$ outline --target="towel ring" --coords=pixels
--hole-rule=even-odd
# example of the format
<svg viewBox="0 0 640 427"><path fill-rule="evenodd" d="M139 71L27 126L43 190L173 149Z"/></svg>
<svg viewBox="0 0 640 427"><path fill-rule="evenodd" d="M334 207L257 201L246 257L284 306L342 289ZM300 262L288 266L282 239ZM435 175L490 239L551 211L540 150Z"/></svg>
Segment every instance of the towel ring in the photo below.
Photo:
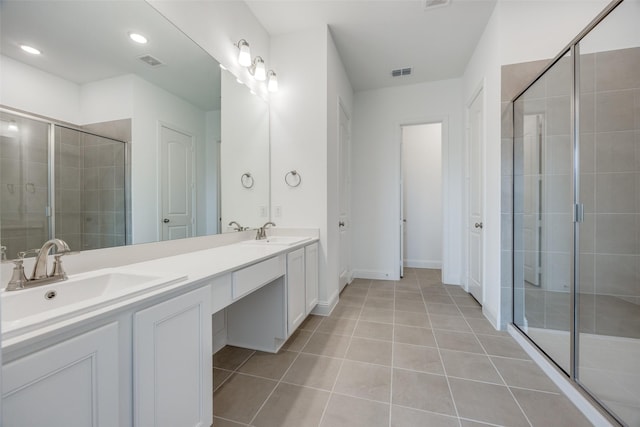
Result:
<svg viewBox="0 0 640 427"><path fill-rule="evenodd" d="M297 187L300 185L301 181L301 175L295 170L293 170L286 173L285 178L285 183L291 187Z"/></svg>
<svg viewBox="0 0 640 427"><path fill-rule="evenodd" d="M241 177L241 185L245 188L249 189L253 187L254 185L254 179L250 173L246 172Z"/></svg>

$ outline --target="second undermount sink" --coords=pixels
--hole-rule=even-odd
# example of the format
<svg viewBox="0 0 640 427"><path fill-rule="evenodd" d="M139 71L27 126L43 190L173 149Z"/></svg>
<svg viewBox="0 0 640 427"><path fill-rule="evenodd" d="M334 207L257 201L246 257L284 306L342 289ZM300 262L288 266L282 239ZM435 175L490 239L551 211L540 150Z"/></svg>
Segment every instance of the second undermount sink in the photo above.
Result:
<svg viewBox="0 0 640 427"><path fill-rule="evenodd" d="M108 269L72 276L68 280L21 290L6 292L2 292L1 296L2 310L2 324L3 338L31 330L48 323L77 315L124 300L177 282L185 279L186 275L174 275L152 274L145 272L119 271L115 269Z"/></svg>
<svg viewBox="0 0 640 427"><path fill-rule="evenodd" d="M311 239L311 237L305 236L270 236L265 239L244 241L243 244L266 245L291 246Z"/></svg>

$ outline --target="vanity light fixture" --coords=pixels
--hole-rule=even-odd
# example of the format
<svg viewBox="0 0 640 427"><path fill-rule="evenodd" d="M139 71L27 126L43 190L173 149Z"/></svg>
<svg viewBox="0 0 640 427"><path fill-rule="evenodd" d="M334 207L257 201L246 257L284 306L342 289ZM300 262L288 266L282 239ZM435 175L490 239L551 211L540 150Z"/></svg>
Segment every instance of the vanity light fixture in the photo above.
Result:
<svg viewBox="0 0 640 427"><path fill-rule="evenodd" d="M258 55L254 60L252 65L249 69L250 74L252 74L257 81L262 81L266 80L266 68L264 60Z"/></svg>
<svg viewBox="0 0 640 427"><path fill-rule="evenodd" d="M15 120L12 120L8 123L7 128L8 130L13 132L17 132L18 130L18 126Z"/></svg>
<svg viewBox="0 0 640 427"><path fill-rule="evenodd" d="M269 92L277 92L278 90L278 82L276 73L272 70L269 70L268 75L268 83L267 87Z"/></svg>
<svg viewBox="0 0 640 427"><path fill-rule="evenodd" d="M41 51L31 46L22 44L24 45L20 45L20 48L24 51L30 54L35 55L40 55L41 53Z"/></svg>
<svg viewBox="0 0 640 427"><path fill-rule="evenodd" d="M238 59L238 63L242 66L247 67L251 67L251 59L250 48L249 44L245 39L241 39L236 46L239 50Z"/></svg>
<svg viewBox="0 0 640 427"><path fill-rule="evenodd" d="M129 34L129 38L133 41L139 44L146 44L148 41L146 37L138 33L130 32Z"/></svg>

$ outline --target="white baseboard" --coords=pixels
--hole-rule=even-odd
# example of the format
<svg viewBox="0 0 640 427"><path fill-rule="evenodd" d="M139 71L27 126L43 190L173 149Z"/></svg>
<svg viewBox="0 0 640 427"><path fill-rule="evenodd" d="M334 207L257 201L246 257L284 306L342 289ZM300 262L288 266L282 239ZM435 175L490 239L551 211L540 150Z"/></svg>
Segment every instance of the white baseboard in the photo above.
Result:
<svg viewBox="0 0 640 427"><path fill-rule="evenodd" d="M404 259L404 266L410 268L415 268L436 269L442 269L442 260L420 260Z"/></svg>
<svg viewBox="0 0 640 427"><path fill-rule="evenodd" d="M355 278L373 280L396 280L392 272L379 271L355 270L353 270L353 277Z"/></svg>
<svg viewBox="0 0 640 427"><path fill-rule="evenodd" d="M565 395L583 414L595 427L613 427L614 425L593 405L559 369L536 349L513 325L509 324L506 329L514 339Z"/></svg>
<svg viewBox="0 0 640 427"><path fill-rule="evenodd" d="M498 318L498 316L490 310L487 306L488 305L483 305L482 308L482 312L483 314L496 330L501 330Z"/></svg>
<svg viewBox="0 0 640 427"><path fill-rule="evenodd" d="M337 291L330 296L329 301L319 301L315 308L312 310L311 314L325 316L331 315L330 314L337 304L339 299L339 292Z"/></svg>

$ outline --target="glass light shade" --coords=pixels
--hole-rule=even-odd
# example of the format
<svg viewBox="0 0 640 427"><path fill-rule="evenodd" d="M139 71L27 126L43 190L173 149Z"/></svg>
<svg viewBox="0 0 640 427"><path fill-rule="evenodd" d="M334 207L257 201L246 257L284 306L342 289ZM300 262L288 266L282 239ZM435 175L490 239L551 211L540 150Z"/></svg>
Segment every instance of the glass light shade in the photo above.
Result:
<svg viewBox="0 0 640 427"><path fill-rule="evenodd" d="M264 61L260 58L258 58L255 63L254 78L258 81L262 81L266 80L266 70Z"/></svg>
<svg viewBox="0 0 640 427"><path fill-rule="evenodd" d="M268 91L271 92L276 92L278 89L278 83L276 73L272 71L271 70L269 74L268 85Z"/></svg>
<svg viewBox="0 0 640 427"><path fill-rule="evenodd" d="M247 67L251 66L251 57L249 44L246 41L242 40L238 43L239 48L238 63L242 66Z"/></svg>

